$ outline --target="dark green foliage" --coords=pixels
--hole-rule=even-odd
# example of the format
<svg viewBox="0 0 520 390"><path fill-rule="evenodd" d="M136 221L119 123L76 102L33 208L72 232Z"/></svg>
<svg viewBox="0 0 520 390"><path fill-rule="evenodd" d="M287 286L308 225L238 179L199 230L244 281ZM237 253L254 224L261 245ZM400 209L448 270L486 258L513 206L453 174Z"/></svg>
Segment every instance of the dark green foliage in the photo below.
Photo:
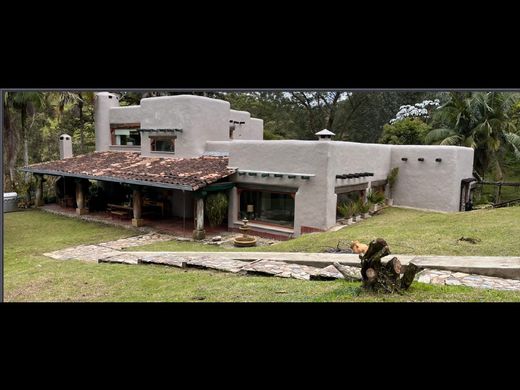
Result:
<svg viewBox="0 0 520 390"><path fill-rule="evenodd" d="M372 188L368 190L367 195L367 200L372 204L380 204L384 202L385 196L383 192L379 191L374 191Z"/></svg>
<svg viewBox="0 0 520 390"><path fill-rule="evenodd" d="M405 119L397 121L392 124L385 124L383 127L383 133L379 143L402 145L420 145L424 144L424 138L432 128L419 118L405 118Z"/></svg>
<svg viewBox="0 0 520 390"><path fill-rule="evenodd" d="M228 207L228 198L226 194L222 192L217 193L208 195L205 202L205 210L209 221L211 226L213 227L221 225L227 215Z"/></svg>
<svg viewBox="0 0 520 390"><path fill-rule="evenodd" d="M426 143L446 145L454 145L471 147L475 150L474 159L474 168L482 176L492 172L496 179L502 180L504 176L503 165L505 157L510 150L518 157L520 157L520 138L518 126L518 94L499 92L451 92L446 102L435 115L432 126L435 130L431 130L425 139Z"/></svg>
<svg viewBox="0 0 520 390"><path fill-rule="evenodd" d="M356 210L355 207L356 207L352 201L348 201L350 202L345 202L337 206L338 212L342 217L347 219L351 218L354 214Z"/></svg>

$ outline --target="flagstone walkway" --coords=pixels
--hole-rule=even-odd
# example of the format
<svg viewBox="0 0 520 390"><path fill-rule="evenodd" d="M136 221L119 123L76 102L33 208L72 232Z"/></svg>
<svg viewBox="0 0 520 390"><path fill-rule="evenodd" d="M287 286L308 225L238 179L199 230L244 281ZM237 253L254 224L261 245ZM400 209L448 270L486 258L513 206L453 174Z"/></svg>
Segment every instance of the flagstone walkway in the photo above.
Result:
<svg viewBox="0 0 520 390"><path fill-rule="evenodd" d="M255 275L272 276L305 280L328 280L343 279L343 275L338 272L334 266L323 263L316 266L315 260L308 265L295 262L293 257L299 255L295 253L286 254L291 261L282 261L284 254L278 253L273 257L273 253L250 252L251 256L240 256L245 253L235 252L125 252L121 249L177 239L173 236L153 233L143 235L92 245L83 245L47 253L43 255L59 260L69 260L74 259L100 263L111 263L135 265L140 264L150 264L186 268L196 268L209 269L246 275ZM460 285L476 288L520 291L520 280L509 279L429 268L425 268L416 275L416 282L440 285ZM361 269L353 265L351 260L346 264L339 259L342 257L335 257L340 262L351 268L352 271L359 273ZM309 254L301 254L302 258ZM321 254L313 254L318 258Z"/></svg>

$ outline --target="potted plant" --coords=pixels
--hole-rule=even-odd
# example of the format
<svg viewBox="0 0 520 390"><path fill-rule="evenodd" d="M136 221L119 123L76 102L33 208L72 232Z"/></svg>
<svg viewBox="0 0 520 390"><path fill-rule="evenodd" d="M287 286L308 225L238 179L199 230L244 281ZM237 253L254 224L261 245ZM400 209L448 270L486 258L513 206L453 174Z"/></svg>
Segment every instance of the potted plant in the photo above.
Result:
<svg viewBox="0 0 520 390"><path fill-rule="evenodd" d="M367 193L367 200L370 204L370 210L368 210L372 213L375 213L379 208L379 204L384 201L384 194L378 191L374 191L371 187Z"/></svg>
<svg viewBox="0 0 520 390"><path fill-rule="evenodd" d="M353 211L353 203L351 202L345 202L345 203L338 205L338 211L343 218L345 219L345 223L348 225L352 224Z"/></svg>
<svg viewBox="0 0 520 390"><path fill-rule="evenodd" d="M384 204L385 200L385 196L383 191L378 191L376 192L377 196L377 209L379 209Z"/></svg>
<svg viewBox="0 0 520 390"><path fill-rule="evenodd" d="M353 222L355 222L359 220L360 214L360 206L359 199L358 201L352 202L352 213L353 217L352 218Z"/></svg>
<svg viewBox="0 0 520 390"><path fill-rule="evenodd" d="M394 167L390 172L387 178L388 186L389 189L388 194L387 203L389 206L393 205L392 191L394 187L399 172L399 168L398 167Z"/></svg>

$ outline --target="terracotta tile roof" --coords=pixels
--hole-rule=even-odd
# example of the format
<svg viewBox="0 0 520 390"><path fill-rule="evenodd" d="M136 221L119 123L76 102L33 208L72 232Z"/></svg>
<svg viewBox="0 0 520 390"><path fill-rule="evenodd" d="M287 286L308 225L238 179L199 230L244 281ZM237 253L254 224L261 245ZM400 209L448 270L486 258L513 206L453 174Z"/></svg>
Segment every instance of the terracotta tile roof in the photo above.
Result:
<svg viewBox="0 0 520 390"><path fill-rule="evenodd" d="M60 175L112 181L117 181L145 185L176 188L181 188L194 191L207 185L233 174L235 170L228 167L228 157L204 156L193 158L166 158L142 157L138 152L95 152L89 154L81 155L70 158L31 165L22 169L29 172Z"/></svg>

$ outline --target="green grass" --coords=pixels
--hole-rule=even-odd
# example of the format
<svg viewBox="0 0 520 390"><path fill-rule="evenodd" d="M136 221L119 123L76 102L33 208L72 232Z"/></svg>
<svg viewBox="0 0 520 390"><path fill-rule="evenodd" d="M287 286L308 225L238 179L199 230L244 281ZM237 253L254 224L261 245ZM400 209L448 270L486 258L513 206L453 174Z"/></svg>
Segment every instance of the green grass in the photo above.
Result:
<svg viewBox="0 0 520 390"><path fill-rule="evenodd" d="M269 277L242 276L226 273L201 270L187 270L158 266L139 266L112 264L99 264L77 261L60 261L44 257L42 253L74 245L106 241L136 234L131 231L49 214L38 210L4 214L4 300L9 301L169 301L196 302L202 301L233 302L270 302L281 301L304 302L330 302L433 301L520 301L520 293L516 292L481 290L455 286L442 287L416 283L404 295L378 295L366 293L360 289L359 283L348 283L340 280L331 282L307 281ZM381 221L400 212L392 210L379 217ZM190 244L190 250L201 249L202 245ZM379 223L376 217L365 224ZM186 250L189 246L184 243L176 243ZM293 241L279 245L289 246ZM205 249L215 249L210 246Z"/></svg>
<svg viewBox="0 0 520 390"><path fill-rule="evenodd" d="M520 237L520 207L511 207L450 214L437 213L397 208L385 208L381 214L335 232L307 234L295 239L267 247L247 248L256 251L320 252L329 247L336 247L339 240L345 247L351 240L359 240L367 244L374 238L382 237L388 242L391 250L394 254L445 255L520 256L520 246L516 237ZM215 251L222 249L211 246L188 242L179 242L174 241L154 244L130 249L138 251ZM462 236L481 239L480 243L474 244L459 240Z"/></svg>

